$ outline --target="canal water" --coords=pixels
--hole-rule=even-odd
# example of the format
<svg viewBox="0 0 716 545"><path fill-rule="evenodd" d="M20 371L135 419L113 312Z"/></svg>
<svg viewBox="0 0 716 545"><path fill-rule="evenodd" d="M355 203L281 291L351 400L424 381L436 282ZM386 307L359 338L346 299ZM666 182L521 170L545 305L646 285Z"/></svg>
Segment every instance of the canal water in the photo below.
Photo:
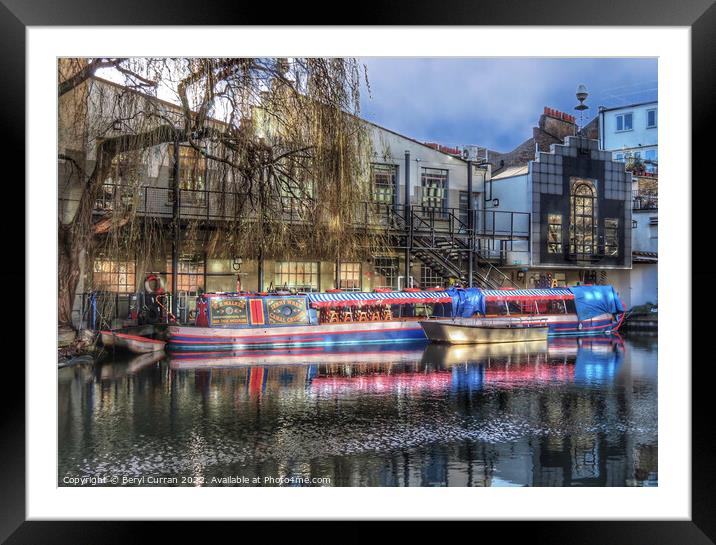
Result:
<svg viewBox="0 0 716 545"><path fill-rule="evenodd" d="M366 352L317 350L260 352L209 359L173 359L148 355L133 358L111 354L95 365L59 369L58 486L84 485L82 478L95 478L108 485L272 486L654 486L658 484L657 448L657 337L551 339L547 342L463 347L419 344Z"/></svg>

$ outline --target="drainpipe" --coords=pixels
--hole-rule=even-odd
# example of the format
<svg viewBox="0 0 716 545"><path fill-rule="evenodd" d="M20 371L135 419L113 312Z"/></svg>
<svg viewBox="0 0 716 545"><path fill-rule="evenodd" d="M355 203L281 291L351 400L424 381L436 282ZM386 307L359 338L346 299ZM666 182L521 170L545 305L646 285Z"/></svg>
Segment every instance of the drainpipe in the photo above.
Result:
<svg viewBox="0 0 716 545"><path fill-rule="evenodd" d="M405 260L405 269L406 287L407 285L407 280L410 275L410 258L412 242L411 236L409 233L410 229L409 226L412 225L412 219L410 215L410 153L407 149L405 152L405 177L404 200L404 212L406 224L406 235Z"/></svg>
<svg viewBox="0 0 716 545"><path fill-rule="evenodd" d="M470 248L468 254L468 287L473 287L473 268L474 256L473 251L474 247L473 240L473 231L474 215L472 195L473 193L473 167L472 160L467 160L467 222L469 246Z"/></svg>
<svg viewBox="0 0 716 545"><path fill-rule="evenodd" d="M172 293L171 312L176 318L178 315L178 267L178 262L180 247L180 197L179 174L179 141L177 135L174 142L173 182L172 183L174 195L172 210L173 233L172 242L172 281L171 289Z"/></svg>
<svg viewBox="0 0 716 545"><path fill-rule="evenodd" d="M262 292L264 284L264 265L263 248L259 248L259 257L257 266L258 268L257 272L258 280L258 292Z"/></svg>

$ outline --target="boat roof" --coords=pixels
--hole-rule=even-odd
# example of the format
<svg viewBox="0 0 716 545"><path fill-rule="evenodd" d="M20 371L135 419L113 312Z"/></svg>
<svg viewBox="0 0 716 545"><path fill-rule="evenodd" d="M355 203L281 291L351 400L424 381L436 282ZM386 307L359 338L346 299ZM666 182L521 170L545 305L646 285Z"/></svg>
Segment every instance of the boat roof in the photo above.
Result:
<svg viewBox="0 0 716 545"><path fill-rule="evenodd" d="M481 290L487 301L504 300L513 300L536 299L540 300L545 299L574 299L573 293L568 288L550 288L548 289L525 289L503 290Z"/></svg>
<svg viewBox="0 0 716 545"><path fill-rule="evenodd" d="M431 303L452 303L452 297L445 291L397 291L395 292L348 292L326 293L308 293L307 296L310 302L315 306L336 306L352 304L359 304L363 305L376 304L398 304Z"/></svg>

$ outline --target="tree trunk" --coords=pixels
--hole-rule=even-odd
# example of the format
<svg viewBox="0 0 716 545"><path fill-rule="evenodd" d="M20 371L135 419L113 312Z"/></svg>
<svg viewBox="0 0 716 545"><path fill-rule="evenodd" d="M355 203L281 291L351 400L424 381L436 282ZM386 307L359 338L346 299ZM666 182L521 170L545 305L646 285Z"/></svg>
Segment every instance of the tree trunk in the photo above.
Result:
<svg viewBox="0 0 716 545"><path fill-rule="evenodd" d="M72 314L76 292L81 270L80 256L83 248L80 244L74 244L72 230L60 225L58 245L58 327L75 329L72 320Z"/></svg>

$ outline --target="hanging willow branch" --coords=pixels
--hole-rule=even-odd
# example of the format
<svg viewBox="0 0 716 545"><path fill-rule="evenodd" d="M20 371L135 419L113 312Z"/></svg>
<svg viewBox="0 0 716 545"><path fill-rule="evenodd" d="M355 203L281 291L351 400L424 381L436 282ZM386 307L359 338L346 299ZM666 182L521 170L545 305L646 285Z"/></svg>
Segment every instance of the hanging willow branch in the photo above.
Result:
<svg viewBox="0 0 716 545"><path fill-rule="evenodd" d="M387 247L386 241L354 227L364 212L358 204L368 199L368 163L370 143L363 122L358 118L361 71L355 59L297 58L151 59L94 59L84 63L75 58L60 63L60 142L83 152L88 175L78 160L63 154L59 159L75 163L81 192L71 221L60 224L61 262L72 278L59 297L74 297L79 253L97 251L116 256L138 252L144 255L162 256L168 239L166 222L142 214L141 203L148 180L148 165L172 163L168 155L171 143L187 143L206 164L206 205L226 216L223 220L183 218L182 248L187 252L207 252L211 257L280 258L302 256L314 259L358 259ZM99 67L113 69L132 87L173 93L173 99L167 102L122 86L101 82L91 77ZM113 195L113 207L98 219L96 205L107 183L120 184L120 196Z"/></svg>

